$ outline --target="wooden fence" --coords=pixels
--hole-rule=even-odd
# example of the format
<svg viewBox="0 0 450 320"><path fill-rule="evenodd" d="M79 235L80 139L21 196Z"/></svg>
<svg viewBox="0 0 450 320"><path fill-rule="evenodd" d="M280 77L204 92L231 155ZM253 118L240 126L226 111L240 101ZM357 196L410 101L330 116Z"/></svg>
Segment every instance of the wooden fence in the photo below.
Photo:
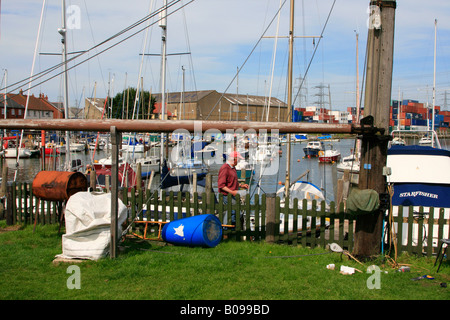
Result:
<svg viewBox="0 0 450 320"><path fill-rule="evenodd" d="M184 217L208 213L216 215L225 227L223 233L226 238L238 241L267 241L313 247L324 247L328 244L334 243L351 252L353 248L356 220L356 216L345 213L343 203L338 207L332 201L327 209L325 202L318 203L314 201L308 206L306 199L301 200L302 204L299 208L299 200L294 198L292 207L283 206L279 197L272 195L255 196L251 202L248 194L245 199L238 198L233 204L230 197L225 204L222 194L196 194L169 192L152 192L140 189L127 192L119 191L122 201L128 206L128 223L134 223L130 231L139 235L143 234L144 225L135 221L158 221L167 222ZM439 245L438 239L450 238L449 229L450 219L444 215L444 209L432 209L426 215L421 207L418 212L414 212L413 207L409 207L409 216L394 216L391 223L385 224L383 251L392 250L389 227L393 226L397 240L397 252L420 253L429 256L436 254ZM40 200L33 196L30 183L19 182L9 184L7 188L6 205L6 217L8 224L22 223L37 224L48 224L61 223L62 203ZM232 228L229 213L233 210L243 216L237 220ZM154 227L147 230L149 236L158 237L158 228ZM404 208L399 206L398 212L403 212Z"/></svg>

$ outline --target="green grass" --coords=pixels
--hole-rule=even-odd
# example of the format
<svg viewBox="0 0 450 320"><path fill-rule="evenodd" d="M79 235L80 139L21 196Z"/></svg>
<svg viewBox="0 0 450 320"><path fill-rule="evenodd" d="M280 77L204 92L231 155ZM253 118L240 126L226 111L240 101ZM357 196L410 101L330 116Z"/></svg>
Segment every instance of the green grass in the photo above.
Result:
<svg viewBox="0 0 450 320"><path fill-rule="evenodd" d="M411 272L400 273L384 264L381 258L362 266L344 256L321 249L304 248L295 246L245 242L223 241L215 248L195 248L176 246L164 246L144 241L128 240L124 243L116 260L105 258L98 261L87 261L77 264L80 268L81 289L68 289L67 281L71 274L66 271L71 264L53 265L55 255L62 253L61 236L58 232L58 225L37 226L35 233L32 226L26 226L14 231L0 232L0 296L2 300L215 300L417 300L450 300L450 289L439 286L450 279L450 264L445 259L438 274L433 259L404 255L399 258L397 262L411 264ZM369 289L366 282L372 275L365 272L370 264L377 264L382 271L380 275L380 289ZM341 265L354 267L364 272L351 275L343 275L338 272ZM415 281L411 279L426 274L432 275L436 279ZM325 266L332 263L336 264L336 270L328 270ZM0 230L6 226L0 221Z"/></svg>

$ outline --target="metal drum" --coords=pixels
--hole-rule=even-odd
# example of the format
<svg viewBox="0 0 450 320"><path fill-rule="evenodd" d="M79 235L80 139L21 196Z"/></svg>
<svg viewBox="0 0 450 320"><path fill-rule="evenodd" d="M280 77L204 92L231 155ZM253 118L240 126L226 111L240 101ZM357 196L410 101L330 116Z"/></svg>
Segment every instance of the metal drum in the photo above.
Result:
<svg viewBox="0 0 450 320"><path fill-rule="evenodd" d="M53 171L40 171L35 177L32 184L32 190L34 195L40 199L54 201L63 201L68 200L71 196L79 191L87 191L88 185L86 176L79 172Z"/></svg>

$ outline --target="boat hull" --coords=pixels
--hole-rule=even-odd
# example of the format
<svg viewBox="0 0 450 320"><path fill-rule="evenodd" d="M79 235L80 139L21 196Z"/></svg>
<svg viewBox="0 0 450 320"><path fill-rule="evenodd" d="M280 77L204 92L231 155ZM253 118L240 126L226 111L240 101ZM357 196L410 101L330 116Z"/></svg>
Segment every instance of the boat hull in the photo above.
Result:
<svg viewBox="0 0 450 320"><path fill-rule="evenodd" d="M303 150L306 158L307 157L318 157L319 155L319 151L321 151L322 150L311 148L303 148Z"/></svg>
<svg viewBox="0 0 450 320"><path fill-rule="evenodd" d="M410 219L410 208L413 207L413 219L420 219L427 218L433 209L433 219L448 219L450 214L450 171L445 169L450 167L450 151L442 149L434 148L423 146L392 146L388 151L386 167L391 168L391 173L388 178L393 190L392 200L393 216L401 216ZM427 246L428 242L424 237L420 238L421 234L424 235L424 230L430 230L429 226L424 221L423 229L419 229L417 224L413 224L413 229L410 235L406 231L402 235L402 244L407 245L410 237L414 246L422 245ZM438 225L432 225L432 233L428 233L426 237L431 238L432 242L432 246L437 247L441 236ZM444 226L443 234L448 234L448 226ZM407 230L408 224L402 223L403 230Z"/></svg>
<svg viewBox="0 0 450 320"><path fill-rule="evenodd" d="M332 163L337 162L341 159L340 154L335 154L337 155L319 155L319 162L324 163Z"/></svg>

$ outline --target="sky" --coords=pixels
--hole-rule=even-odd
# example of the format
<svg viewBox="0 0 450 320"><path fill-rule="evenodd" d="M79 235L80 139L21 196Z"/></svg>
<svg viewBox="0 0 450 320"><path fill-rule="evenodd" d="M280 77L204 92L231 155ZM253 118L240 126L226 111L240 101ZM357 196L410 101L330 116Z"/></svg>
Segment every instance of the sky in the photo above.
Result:
<svg viewBox="0 0 450 320"><path fill-rule="evenodd" d="M286 102L288 41L290 1L280 0L167 0L171 5L167 22L167 58L166 89L171 92L202 90L276 97ZM161 92L161 43L162 31L155 14L163 4L162 0L130 0L126 1L86 0L66 0L67 48L69 58L74 58L69 64L69 106L80 106L85 97L113 96L128 86L142 88L153 93ZM335 110L345 110L356 105L356 78L363 95L363 86L370 0L296 0L294 10L295 27L294 54L294 102L296 107L322 104ZM16 93L21 89L26 93L30 85L22 80L34 75L30 92L35 95L46 94L52 102L62 101L63 94L61 59L61 35L57 32L62 25L61 0L3 0L1 4L0 31L0 46L1 90ZM450 110L450 20L450 2L446 0L398 0L395 17L394 63L392 85L392 99L409 99L432 103L435 19L437 19L436 65L436 106ZM131 30L117 34L146 17L151 17ZM36 75L54 66L59 67L40 79ZM356 55L357 34L359 65L357 78Z"/></svg>

